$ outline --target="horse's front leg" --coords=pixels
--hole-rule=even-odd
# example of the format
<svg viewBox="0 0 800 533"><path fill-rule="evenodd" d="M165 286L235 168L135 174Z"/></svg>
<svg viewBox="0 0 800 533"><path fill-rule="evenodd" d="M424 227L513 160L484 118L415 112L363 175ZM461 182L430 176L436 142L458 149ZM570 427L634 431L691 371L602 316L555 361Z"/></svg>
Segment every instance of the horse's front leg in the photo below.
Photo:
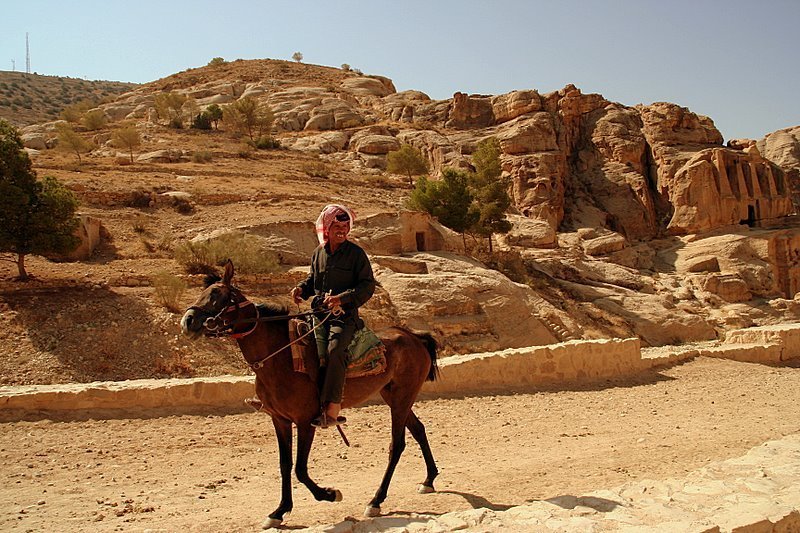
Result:
<svg viewBox="0 0 800 533"><path fill-rule="evenodd" d="M281 500L278 507L268 516L263 525L264 529L274 527L278 527L287 518L293 508L292 493L292 426L291 421L284 419L280 419L273 416L272 419L276 434L279 448L279 454L281 478Z"/></svg>
<svg viewBox="0 0 800 533"><path fill-rule="evenodd" d="M310 477L308 473L308 461L315 434L315 428L308 422L302 422L297 425L298 439L297 454L295 470L297 479L307 487L317 501L326 501L337 502L342 500L342 494L338 489L330 488L323 488L316 484Z"/></svg>

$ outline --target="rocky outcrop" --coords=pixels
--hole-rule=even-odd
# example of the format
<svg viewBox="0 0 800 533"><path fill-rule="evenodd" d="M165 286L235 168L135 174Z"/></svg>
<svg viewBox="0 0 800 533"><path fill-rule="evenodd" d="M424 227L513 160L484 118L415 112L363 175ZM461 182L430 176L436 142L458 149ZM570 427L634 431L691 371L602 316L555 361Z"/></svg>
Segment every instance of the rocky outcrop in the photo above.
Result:
<svg viewBox="0 0 800 533"><path fill-rule="evenodd" d="M379 266L375 267L377 279L388 294L400 320L412 329L433 329L435 335L449 351L461 353L553 343L558 340L536 316L540 300L529 287L513 283L503 275L457 255L442 253L417 253L413 258L426 264L427 274L412 274Z"/></svg>
<svg viewBox="0 0 800 533"><path fill-rule="evenodd" d="M350 136L348 132L344 131L331 131L315 135L297 138L293 143L287 145L293 149L311 153L326 154L337 152L343 150L347 145Z"/></svg>
<svg viewBox="0 0 800 533"><path fill-rule="evenodd" d="M537 91L533 90L520 90L496 96L491 101L493 115L495 123L500 124L530 113L542 110L543 103L541 97Z"/></svg>
<svg viewBox="0 0 800 533"><path fill-rule="evenodd" d="M480 128L491 126L494 122L494 117L491 97L473 95L469 95L458 92L453 95L452 104L445 126L449 128L457 129Z"/></svg>
<svg viewBox="0 0 800 533"><path fill-rule="evenodd" d="M310 111L308 121L305 123L304 130L326 130L350 128L360 126L366 123L365 117L349 102L336 98L323 99L320 105L313 107Z"/></svg>
<svg viewBox="0 0 800 533"><path fill-rule="evenodd" d="M762 156L777 164L785 171L788 184L791 190L793 203L796 211L800 211L800 126L772 132L756 143L756 147Z"/></svg>
<svg viewBox="0 0 800 533"><path fill-rule="evenodd" d="M344 90L353 94L363 96L372 96L383 97L396 92L393 83L387 78L379 77L357 77L355 78L349 78L342 81L341 85Z"/></svg>

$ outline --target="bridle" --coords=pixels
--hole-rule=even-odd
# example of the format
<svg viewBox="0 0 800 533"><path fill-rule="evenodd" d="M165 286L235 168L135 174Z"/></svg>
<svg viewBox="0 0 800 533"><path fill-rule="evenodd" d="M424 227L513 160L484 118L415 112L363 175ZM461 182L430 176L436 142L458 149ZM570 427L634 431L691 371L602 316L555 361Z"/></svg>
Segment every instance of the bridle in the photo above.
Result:
<svg viewBox="0 0 800 533"><path fill-rule="evenodd" d="M263 317L258 316L258 311L254 303L250 301L235 287L229 285L229 303L215 315L203 320L203 326L211 336L216 337L227 336L236 340L243 339L255 331L261 322L280 321L286 321L290 319L317 315L321 312L326 312L324 318L298 338L270 354L254 362L247 362L251 369L256 370L262 368L268 360L292 345L298 342L319 328L332 316L338 316L345 313L341 306L337 306L330 310L326 308L322 309L319 308L306 312ZM253 306L256 316L249 318L239 318L241 310L249 306ZM253 323L250 328L244 331L234 331L237 325ZM235 318L231 319L224 318L224 314L236 312ZM196 306L192 306L188 309L202 312L203 310Z"/></svg>

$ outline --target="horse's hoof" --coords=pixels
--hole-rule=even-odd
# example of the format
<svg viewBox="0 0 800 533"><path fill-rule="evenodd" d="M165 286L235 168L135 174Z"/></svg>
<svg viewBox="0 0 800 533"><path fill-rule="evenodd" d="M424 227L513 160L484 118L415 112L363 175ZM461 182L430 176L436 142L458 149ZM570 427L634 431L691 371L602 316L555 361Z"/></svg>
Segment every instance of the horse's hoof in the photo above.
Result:
<svg viewBox="0 0 800 533"><path fill-rule="evenodd" d="M334 495L333 503L334 502L341 502L343 498L342 492L341 491L337 489L333 489L332 491Z"/></svg>
<svg viewBox="0 0 800 533"><path fill-rule="evenodd" d="M423 494L434 493L435 491L434 487L423 484L419 484L417 490L419 494Z"/></svg>
<svg viewBox="0 0 800 533"><path fill-rule="evenodd" d="M283 520L276 518L268 518L262 523L262 529L264 530L273 528L277 528L282 525Z"/></svg>
<svg viewBox="0 0 800 533"><path fill-rule="evenodd" d="M380 506L376 506L368 505L365 510L364 515L366 517L376 517L380 516L381 512L381 510Z"/></svg>

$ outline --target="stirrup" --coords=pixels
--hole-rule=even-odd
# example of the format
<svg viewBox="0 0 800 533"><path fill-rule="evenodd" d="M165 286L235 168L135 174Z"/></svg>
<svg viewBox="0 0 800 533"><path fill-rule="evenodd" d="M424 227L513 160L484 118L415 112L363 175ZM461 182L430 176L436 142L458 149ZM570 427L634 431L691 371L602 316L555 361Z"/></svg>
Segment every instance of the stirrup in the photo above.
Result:
<svg viewBox="0 0 800 533"><path fill-rule="evenodd" d="M312 420L311 423L312 426L317 427L323 429L336 426L341 425L346 423L346 417L342 416L338 416L334 419L335 418L330 417L323 413Z"/></svg>
<svg viewBox="0 0 800 533"><path fill-rule="evenodd" d="M244 400L244 403L253 409L257 412L262 410L263 404L258 397L252 397Z"/></svg>

